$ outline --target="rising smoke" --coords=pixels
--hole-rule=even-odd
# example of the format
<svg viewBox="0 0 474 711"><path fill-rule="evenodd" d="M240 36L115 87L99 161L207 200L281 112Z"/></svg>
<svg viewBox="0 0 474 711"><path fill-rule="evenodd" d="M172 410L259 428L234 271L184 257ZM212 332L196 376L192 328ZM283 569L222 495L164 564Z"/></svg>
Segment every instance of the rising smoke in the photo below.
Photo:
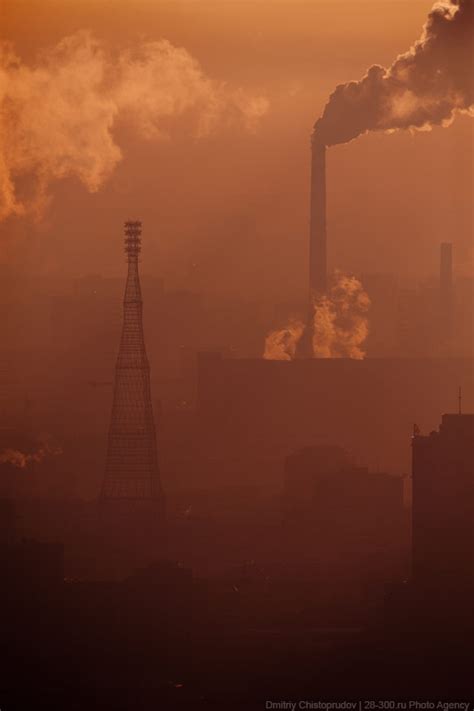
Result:
<svg viewBox="0 0 474 711"><path fill-rule="evenodd" d="M312 322L309 326L312 333L312 357L317 358L343 358L362 359L366 356L363 346L369 332L368 312L370 307L370 300L361 283L356 277L336 271L331 280L327 294L314 298ZM293 360L296 356L298 345L305 330L304 322L294 319L285 328L269 332L265 342L264 358L270 360Z"/></svg>
<svg viewBox="0 0 474 711"><path fill-rule="evenodd" d="M336 272L333 277L328 293L314 300L313 333L312 343L314 358L335 358L342 357L362 360L366 356L363 346L369 332L368 312L370 305L370 300L361 283L356 277Z"/></svg>
<svg viewBox="0 0 474 711"><path fill-rule="evenodd" d="M328 146L348 142L369 131L407 129L427 130L436 125L444 126L450 124L457 113L463 112L473 114L474 101L473 48L473 26L474 0L441 0L435 4L424 27L421 37L408 52L399 56L388 70L378 65L372 66L361 80L337 86L314 128L316 138Z"/></svg>
<svg viewBox="0 0 474 711"><path fill-rule="evenodd" d="M292 360L295 358L297 347L305 329L305 324L301 321L297 319L292 319L284 329L271 331L266 338L263 358L267 360Z"/></svg>
<svg viewBox="0 0 474 711"><path fill-rule="evenodd" d="M62 454L62 448L50 439L40 443L35 451L30 453L25 453L13 448L6 449L0 452L0 463L7 463L17 468L24 469L33 463L39 463L48 457L57 456Z"/></svg>
<svg viewBox="0 0 474 711"><path fill-rule="evenodd" d="M269 106L266 98L247 95L242 89L234 90L206 76L198 63L187 51L163 40L144 43L113 56L89 32L81 31L62 40L58 45L42 54L34 66L25 65L15 54L11 45L0 42L0 220L12 215L41 214L47 205L51 184L59 179L74 175L91 192L97 191L112 173L123 155L114 135L114 129L120 120L134 127L144 139L155 139L166 136L166 121L173 117L187 115L192 119L194 136L205 136L218 125L238 125L252 131ZM19 181L30 180L29 198L19 193Z"/></svg>

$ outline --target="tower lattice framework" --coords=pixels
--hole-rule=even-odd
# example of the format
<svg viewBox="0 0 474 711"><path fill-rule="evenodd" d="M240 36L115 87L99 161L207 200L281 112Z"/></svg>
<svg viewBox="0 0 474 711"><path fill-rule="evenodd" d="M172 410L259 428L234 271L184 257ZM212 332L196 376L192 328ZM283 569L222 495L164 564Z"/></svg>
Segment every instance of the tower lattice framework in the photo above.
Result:
<svg viewBox="0 0 474 711"><path fill-rule="evenodd" d="M150 385L150 368L145 347L142 317L142 299L138 265L141 248L141 221L126 221L125 226L125 250L128 261L128 271L123 304L123 325L119 351L116 365L114 391L105 473L100 498L103 503L114 501L147 502L156 504L157 509L162 510L164 502L158 463L155 426L152 407Z"/></svg>

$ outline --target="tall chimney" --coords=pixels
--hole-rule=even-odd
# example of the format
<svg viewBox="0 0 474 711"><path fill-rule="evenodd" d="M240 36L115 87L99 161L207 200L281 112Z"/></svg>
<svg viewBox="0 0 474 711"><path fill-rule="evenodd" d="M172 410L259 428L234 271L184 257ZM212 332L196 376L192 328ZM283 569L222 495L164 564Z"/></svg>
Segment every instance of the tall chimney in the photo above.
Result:
<svg viewBox="0 0 474 711"><path fill-rule="evenodd" d="M303 334L298 343L296 354L298 358L313 358L314 305L314 300L327 292L326 222L326 146L313 134L311 146L310 219L309 272L308 314L306 327Z"/></svg>
<svg viewBox="0 0 474 711"><path fill-rule="evenodd" d="M326 235L326 146L315 136L312 142L311 189L310 218L310 270L309 277L311 302L313 296L324 294L327 288L327 258Z"/></svg>

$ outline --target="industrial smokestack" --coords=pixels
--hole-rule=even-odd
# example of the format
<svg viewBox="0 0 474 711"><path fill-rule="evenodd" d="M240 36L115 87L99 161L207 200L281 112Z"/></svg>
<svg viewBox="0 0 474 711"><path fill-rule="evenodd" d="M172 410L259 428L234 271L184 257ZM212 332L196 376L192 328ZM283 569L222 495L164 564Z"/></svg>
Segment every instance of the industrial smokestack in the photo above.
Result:
<svg viewBox="0 0 474 711"><path fill-rule="evenodd" d="M325 294L327 289L327 255L326 232L326 146L315 136L312 143L311 184L310 213L310 272L309 276L310 288L310 307L312 307L313 299Z"/></svg>
<svg viewBox="0 0 474 711"><path fill-rule="evenodd" d="M316 301L324 296L327 290L327 255L326 232L326 145L313 133L311 143L310 209L309 270L308 311L303 334L299 338L296 348L296 357L305 358L313 357L314 311Z"/></svg>
<svg viewBox="0 0 474 711"><path fill-rule="evenodd" d="M271 360L291 360L295 358L321 358L344 357L360 359L365 358L365 352L362 347L368 333L368 322L366 314L370 306L370 300L361 283L353 276L334 271L328 284L327 265L326 201L326 146L317 133L313 133L311 147L310 220L309 277L308 310L306 320L292 319L285 328L270 332L266 338L264 358Z"/></svg>

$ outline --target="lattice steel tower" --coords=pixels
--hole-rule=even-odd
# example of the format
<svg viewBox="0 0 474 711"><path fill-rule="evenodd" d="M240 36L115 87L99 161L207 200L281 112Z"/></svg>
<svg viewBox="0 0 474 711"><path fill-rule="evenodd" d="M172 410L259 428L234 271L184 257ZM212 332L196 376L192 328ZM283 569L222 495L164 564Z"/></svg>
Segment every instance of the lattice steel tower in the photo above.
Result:
<svg viewBox="0 0 474 711"><path fill-rule="evenodd" d="M128 260L128 273L123 304L123 326L116 368L114 391L105 473L100 497L101 503L116 502L147 502L156 506L157 513L163 513L164 501L160 478L157 455L156 436L150 392L150 369L145 348L142 319L142 300L138 264L141 247L141 221L126 221L125 226L125 250Z"/></svg>

